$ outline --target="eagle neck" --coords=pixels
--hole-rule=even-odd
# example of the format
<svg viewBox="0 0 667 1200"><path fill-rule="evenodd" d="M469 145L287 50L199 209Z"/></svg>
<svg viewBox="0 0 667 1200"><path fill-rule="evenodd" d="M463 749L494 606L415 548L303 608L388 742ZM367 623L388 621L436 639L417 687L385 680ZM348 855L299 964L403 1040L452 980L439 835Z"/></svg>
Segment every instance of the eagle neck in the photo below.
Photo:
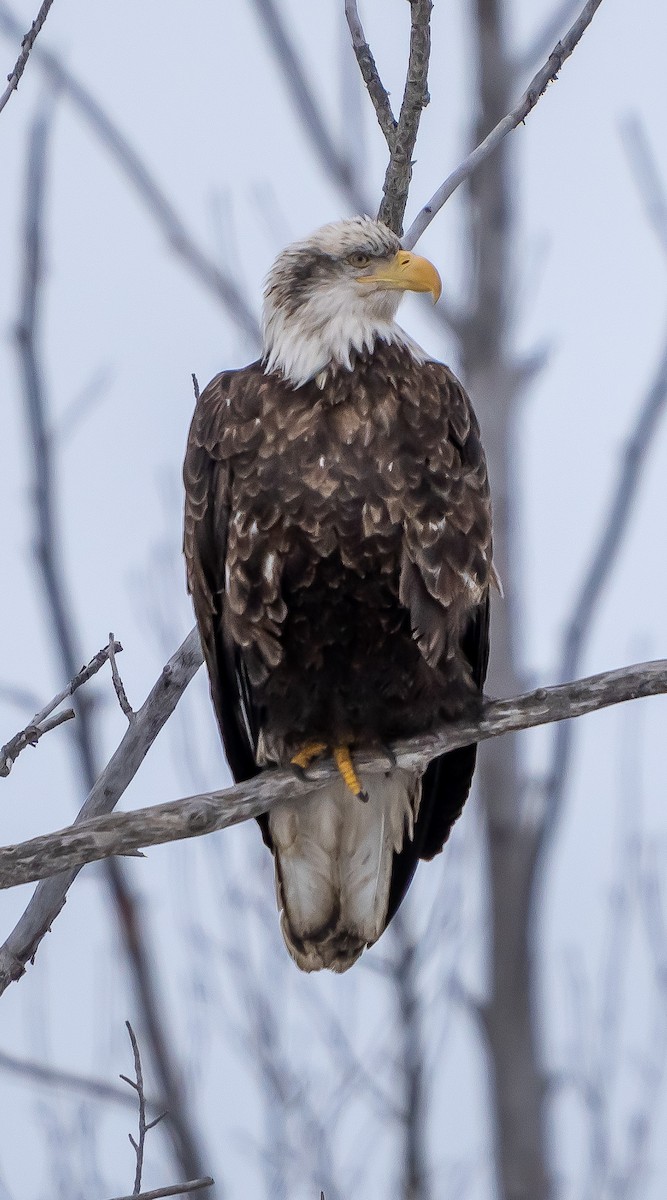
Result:
<svg viewBox="0 0 667 1200"><path fill-rule="evenodd" d="M342 371L351 372L360 360L371 358L377 348L384 344L404 347L417 362L425 362L429 357L415 341L393 320L352 324L347 321L345 313L341 313L337 320L329 322L325 328L315 328L312 332L297 328L290 329L287 322L265 322L263 360L265 374L276 374L296 389L314 380L321 390L332 375Z"/></svg>

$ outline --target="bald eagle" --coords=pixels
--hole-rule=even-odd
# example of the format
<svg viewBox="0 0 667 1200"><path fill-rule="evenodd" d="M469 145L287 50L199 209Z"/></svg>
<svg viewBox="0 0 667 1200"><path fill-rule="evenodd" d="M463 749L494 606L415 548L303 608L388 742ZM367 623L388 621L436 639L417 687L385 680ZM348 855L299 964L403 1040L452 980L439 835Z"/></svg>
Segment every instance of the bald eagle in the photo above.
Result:
<svg viewBox="0 0 667 1200"><path fill-rule="evenodd" d="M262 357L245 368L218 374L201 394L192 420L184 468L185 500L184 548L188 577L226 757L236 782L249 779L271 764L290 764L303 775L316 757L331 755L340 771L330 784L276 805L259 823L274 857L281 927L288 950L301 969L346 971L383 932L410 884L419 859L430 859L441 850L468 796L475 763L475 745L448 753L430 764L423 778L397 767L387 753L384 772L356 772L354 748L385 750L393 742L479 707L488 657L489 586L494 580L487 471L476 419L465 391L448 367L428 356L395 321L404 291L440 293L440 276L430 262L403 249L393 231L368 217L332 223L282 251L269 273L264 294Z"/></svg>

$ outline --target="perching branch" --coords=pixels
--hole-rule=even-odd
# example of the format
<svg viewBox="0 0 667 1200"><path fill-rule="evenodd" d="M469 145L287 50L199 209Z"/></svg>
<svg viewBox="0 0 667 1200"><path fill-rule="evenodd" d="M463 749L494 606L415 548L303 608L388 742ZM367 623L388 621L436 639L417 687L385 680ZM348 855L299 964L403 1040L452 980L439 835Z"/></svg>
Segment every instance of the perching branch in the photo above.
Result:
<svg viewBox="0 0 667 1200"><path fill-rule="evenodd" d="M524 121L546 90L549 83L555 80L566 59L570 56L590 23L602 0L588 0L579 16L562 41L557 43L547 61L534 77L518 103L446 179L419 213L403 238L403 244L408 250L414 246L437 214L454 192L492 153L505 136Z"/></svg>
<svg viewBox="0 0 667 1200"><path fill-rule="evenodd" d="M378 219L385 222L399 237L403 231L403 221L412 174L412 158L423 108L429 103L428 84L428 71L430 55L430 24L432 0L410 0L411 22L409 57L404 93L383 186L383 197L378 214Z"/></svg>
<svg viewBox="0 0 667 1200"><path fill-rule="evenodd" d="M33 45L45 21L52 4L54 0L44 0L28 33L22 38L21 50L13 70L8 77L8 85L0 98L0 112L4 109L11 95L17 88L26 66Z"/></svg>
<svg viewBox="0 0 667 1200"><path fill-rule="evenodd" d="M146 847L214 832L267 812L280 801L318 789L333 776L332 766L324 764L312 769L312 781L300 782L289 769L266 770L259 777L230 789L198 795L138 810L79 821L63 830L0 849L0 889L47 877L62 870L75 871L86 863ZM486 703L481 717L456 721L447 726L397 743L392 747L399 767L422 772L433 758L459 747L522 729L577 717L627 700L667 693L667 660L660 660L611 671L552 688L542 688L519 697ZM354 757L361 770L386 771L386 760L362 752Z"/></svg>
<svg viewBox="0 0 667 1200"><path fill-rule="evenodd" d="M109 645L98 652L88 664L81 669L64 689L60 692L42 709L35 715L25 728L12 737L0 750L0 778L8 776L17 757L27 745L35 746L42 735L66 721L74 718L74 710L68 709L49 721L51 715L67 697L72 695L100 670L112 653L118 653L122 651L120 642L110 641Z"/></svg>

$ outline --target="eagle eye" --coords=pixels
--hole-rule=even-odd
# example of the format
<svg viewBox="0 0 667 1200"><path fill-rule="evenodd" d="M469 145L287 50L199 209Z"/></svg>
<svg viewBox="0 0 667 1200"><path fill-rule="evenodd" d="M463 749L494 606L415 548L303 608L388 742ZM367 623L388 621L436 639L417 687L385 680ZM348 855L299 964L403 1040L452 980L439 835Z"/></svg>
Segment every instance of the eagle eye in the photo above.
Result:
<svg viewBox="0 0 667 1200"><path fill-rule="evenodd" d="M362 252L355 252L348 256L347 260L350 265L355 267L362 268L368 266L371 260L369 255Z"/></svg>

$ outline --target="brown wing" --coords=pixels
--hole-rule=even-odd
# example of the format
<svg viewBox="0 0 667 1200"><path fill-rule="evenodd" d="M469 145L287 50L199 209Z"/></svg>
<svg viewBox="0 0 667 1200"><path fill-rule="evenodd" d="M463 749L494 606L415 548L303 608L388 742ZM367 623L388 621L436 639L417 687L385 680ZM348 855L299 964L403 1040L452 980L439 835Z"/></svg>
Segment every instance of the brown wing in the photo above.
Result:
<svg viewBox="0 0 667 1200"><path fill-rule="evenodd" d="M460 674L461 664L469 671L471 686L481 695L487 670L489 647L489 585L496 579L492 563L491 510L486 467L477 421L464 389L448 369L440 364L427 364L428 376L438 387L448 418L448 435L424 464L424 473L405 496L405 537L401 576L401 601L410 610L415 635L426 660L445 674ZM421 804L413 840L394 860L387 921L393 916L408 888L419 859L429 859L441 851L468 797L475 766L477 745L460 748L432 761L423 778Z"/></svg>
<svg viewBox="0 0 667 1200"><path fill-rule="evenodd" d="M415 635L428 664L446 670L447 660L460 655L460 645L472 610L482 603L493 574L492 561L491 512L486 464L481 444L478 424L466 393L454 375L443 364L429 363L422 368L428 384L439 391L441 431L439 439L428 437L429 452L420 475L415 477L403 498L403 520L404 538L399 599L411 612ZM442 424L446 425L446 435L442 437Z"/></svg>
<svg viewBox="0 0 667 1200"><path fill-rule="evenodd" d="M258 731L257 714L253 706L245 668L237 649L225 632L225 567L229 526L231 475L230 456L234 448L229 442L238 439L238 422L225 419L230 409L235 410L255 368L254 364L243 371L222 373L213 380L199 398L191 424L183 472L185 491L184 542L188 587L191 594L209 676L211 693L231 771L237 782L250 778L258 772L255 759Z"/></svg>

